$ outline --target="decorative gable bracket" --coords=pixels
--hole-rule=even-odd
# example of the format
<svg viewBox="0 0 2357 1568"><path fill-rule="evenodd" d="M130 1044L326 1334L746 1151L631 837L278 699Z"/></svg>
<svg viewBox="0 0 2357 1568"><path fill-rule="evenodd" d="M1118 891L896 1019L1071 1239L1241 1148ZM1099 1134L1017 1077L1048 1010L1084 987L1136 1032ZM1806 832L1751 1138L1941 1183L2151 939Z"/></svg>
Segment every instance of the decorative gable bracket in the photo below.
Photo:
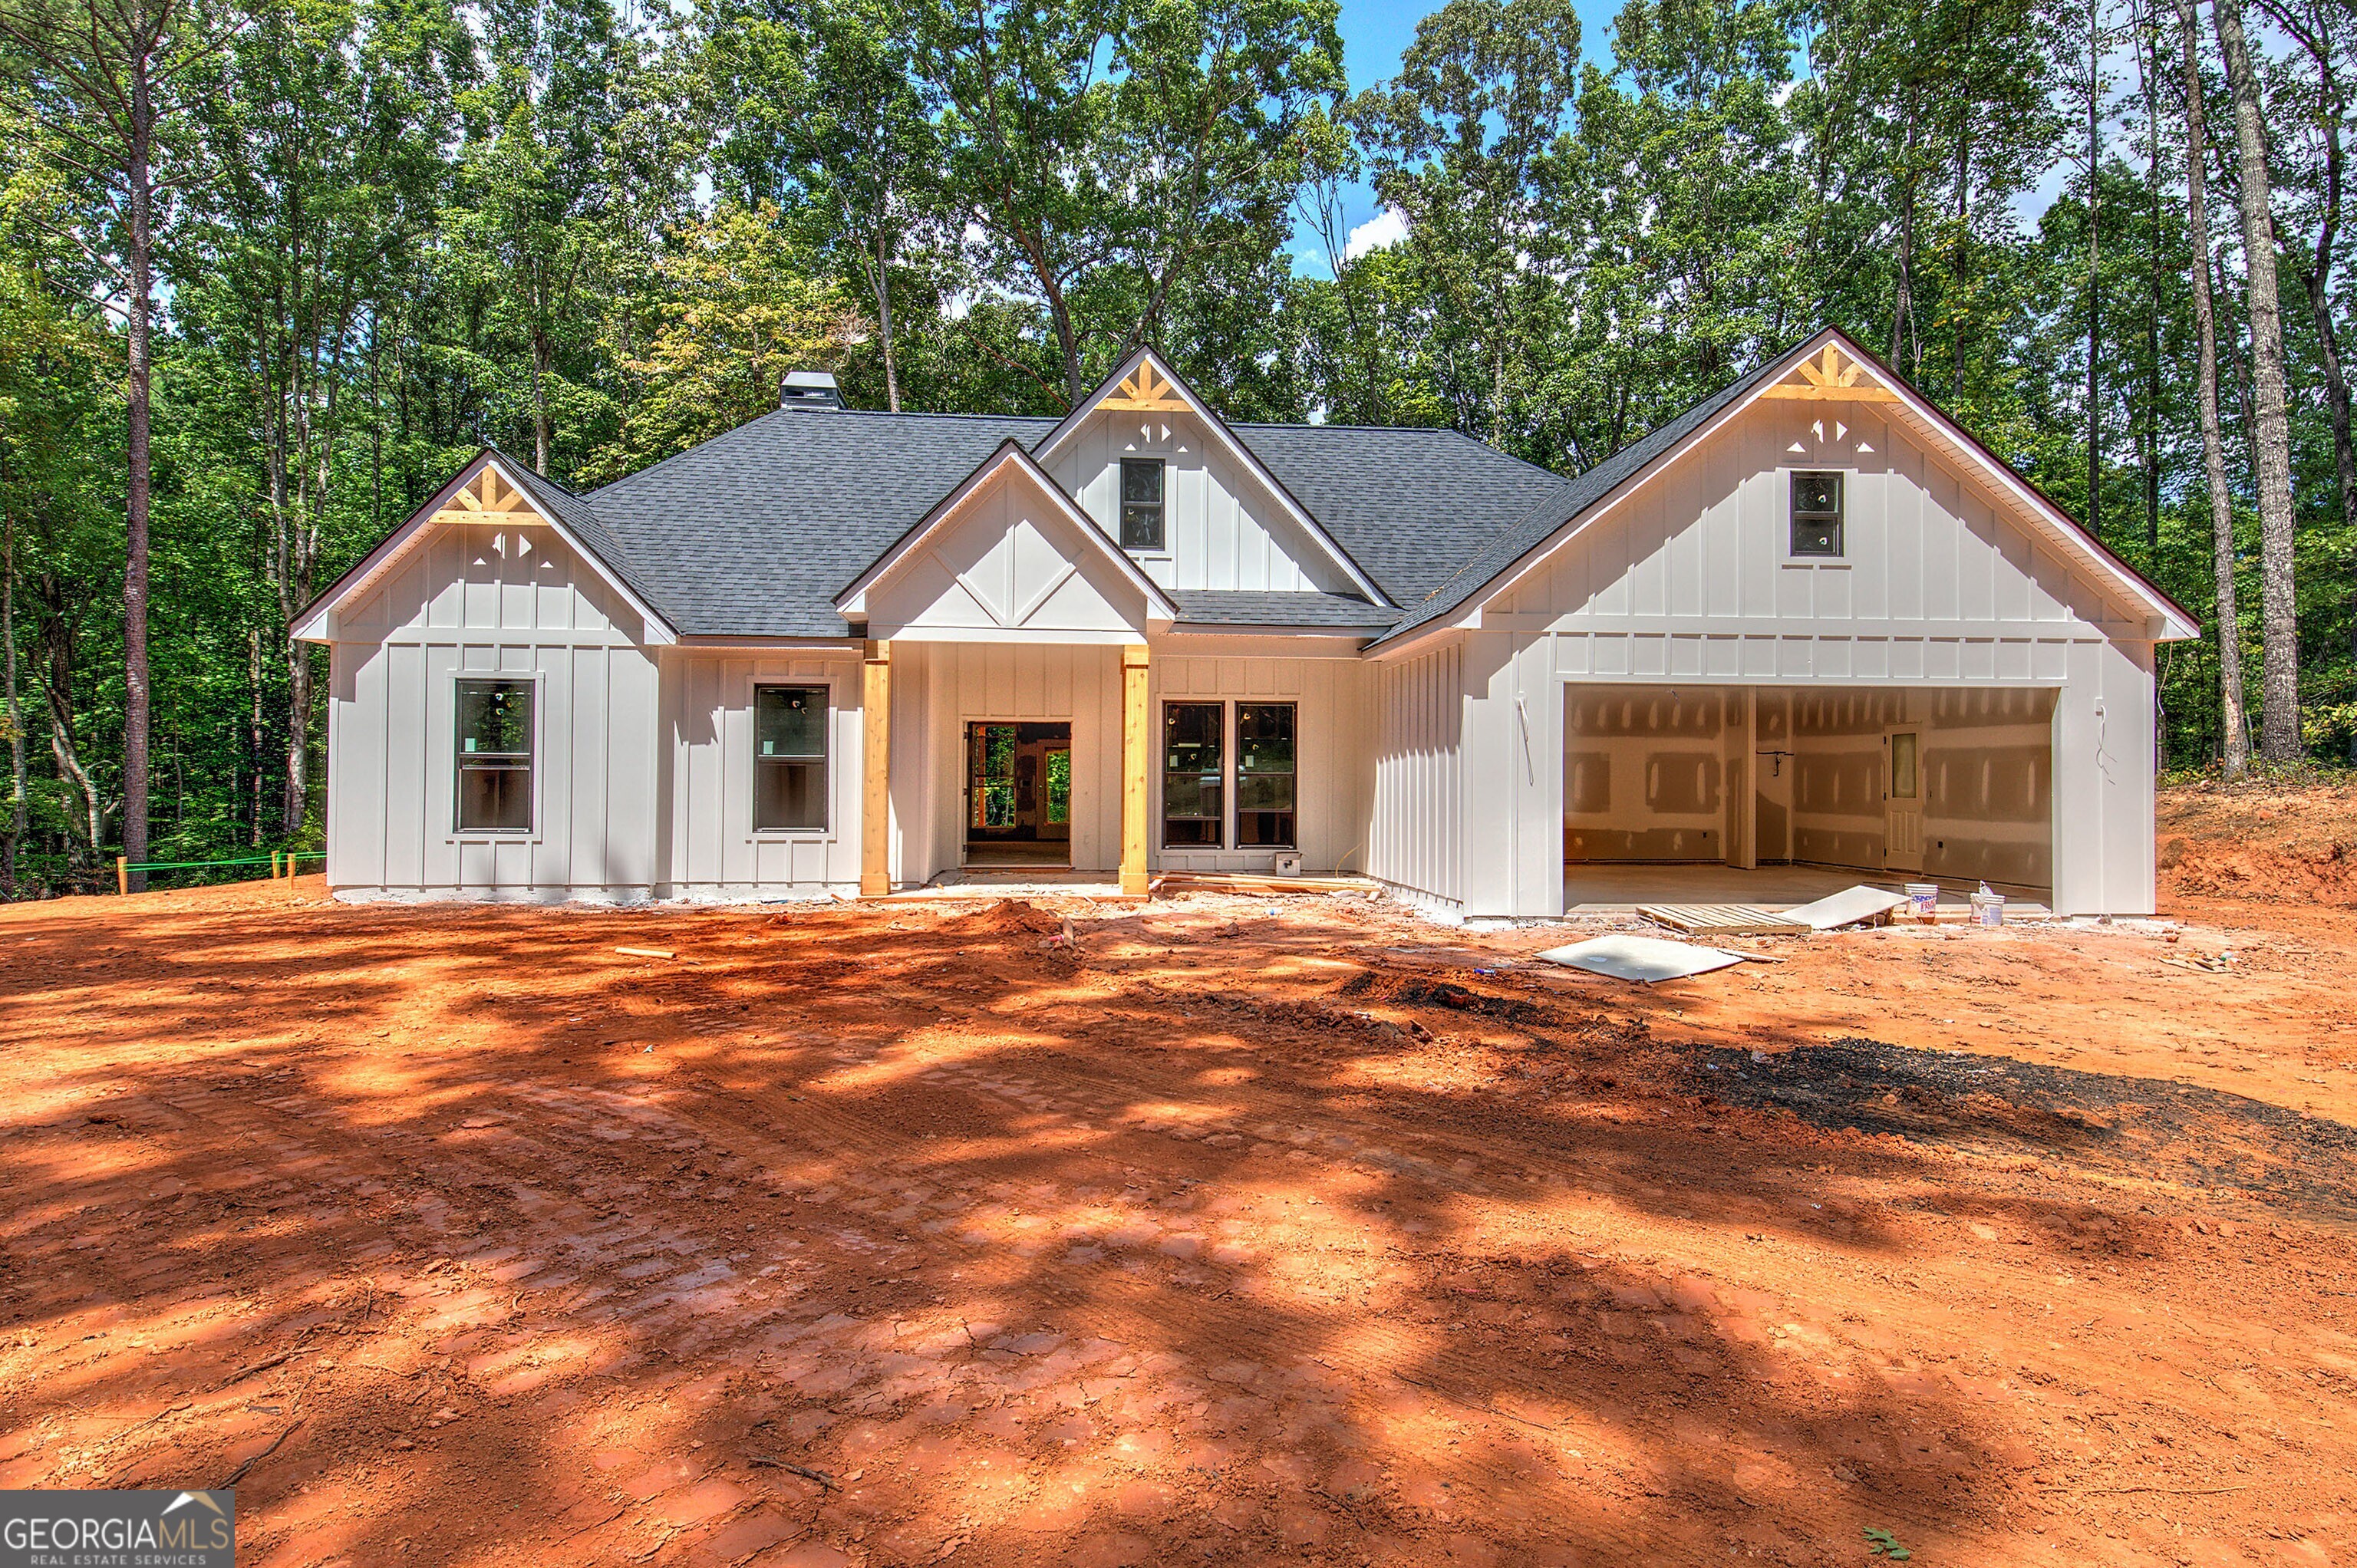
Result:
<svg viewBox="0 0 2357 1568"><path fill-rule="evenodd" d="M1190 407L1168 380L1160 375L1151 359L1141 359L1133 372L1120 382L1114 391L1094 405L1100 410L1122 412L1188 413Z"/></svg>
<svg viewBox="0 0 2357 1568"><path fill-rule="evenodd" d="M544 520L522 491L504 476L495 462L485 465L470 482L463 485L435 514L436 521L445 523L538 523Z"/></svg>
<svg viewBox="0 0 2357 1568"><path fill-rule="evenodd" d="M1900 394L1878 382L1863 380L1869 369L1860 360L1841 354L1833 342L1827 342L1817 360L1802 360L1795 368L1801 380L1781 381L1761 390L1759 395L1764 399L1860 402L1898 402Z"/></svg>

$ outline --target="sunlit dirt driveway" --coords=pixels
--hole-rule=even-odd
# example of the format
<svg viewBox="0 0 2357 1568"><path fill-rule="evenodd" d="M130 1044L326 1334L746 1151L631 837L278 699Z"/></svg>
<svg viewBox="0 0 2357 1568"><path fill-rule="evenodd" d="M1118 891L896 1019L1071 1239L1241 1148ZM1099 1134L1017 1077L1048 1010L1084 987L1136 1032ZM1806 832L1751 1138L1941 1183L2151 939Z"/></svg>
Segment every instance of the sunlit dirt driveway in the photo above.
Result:
<svg viewBox="0 0 2357 1568"><path fill-rule="evenodd" d="M1028 906L688 912L343 908L280 887L0 908L0 1487L237 1485L243 1560L274 1563L1645 1563L1866 1562L1871 1529L1931 1563L2335 1562L2357 1533L2350 1476L2357 1431L2350 926L2216 909L2174 943L2154 929L1880 932L1753 947L1785 959L1646 991L1527 962L1565 930L1470 937L1355 900L1200 897L1131 909Z"/></svg>

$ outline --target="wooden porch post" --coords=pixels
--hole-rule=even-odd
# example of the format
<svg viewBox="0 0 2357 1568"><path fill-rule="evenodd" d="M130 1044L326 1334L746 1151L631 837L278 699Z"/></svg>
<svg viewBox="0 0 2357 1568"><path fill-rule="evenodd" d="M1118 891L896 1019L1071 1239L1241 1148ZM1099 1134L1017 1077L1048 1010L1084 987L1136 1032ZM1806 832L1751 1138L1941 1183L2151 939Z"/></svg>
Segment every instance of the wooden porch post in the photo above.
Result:
<svg viewBox="0 0 2357 1568"><path fill-rule="evenodd" d="M1122 754L1123 778L1120 886L1123 895L1143 897L1147 893L1148 770L1152 738L1148 723L1148 649L1142 645L1125 645L1122 653L1124 717Z"/></svg>
<svg viewBox="0 0 2357 1568"><path fill-rule="evenodd" d="M890 650L888 640L870 640L866 643L863 674L863 778L860 894L864 897L880 897L890 892L889 849Z"/></svg>

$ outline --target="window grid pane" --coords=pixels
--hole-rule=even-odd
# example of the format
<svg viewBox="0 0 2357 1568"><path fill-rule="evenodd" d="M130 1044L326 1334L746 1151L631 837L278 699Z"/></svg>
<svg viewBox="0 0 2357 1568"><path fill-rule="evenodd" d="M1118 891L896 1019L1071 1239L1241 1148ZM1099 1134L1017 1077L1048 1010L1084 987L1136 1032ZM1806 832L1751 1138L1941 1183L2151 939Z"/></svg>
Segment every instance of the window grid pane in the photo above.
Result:
<svg viewBox="0 0 2357 1568"><path fill-rule="evenodd" d="M1224 704L1218 703L1170 703L1165 704L1164 845L1170 848L1221 847L1223 842L1224 796Z"/></svg>
<svg viewBox="0 0 2357 1568"><path fill-rule="evenodd" d="M461 680L456 683L456 729L455 824L459 832L522 832L533 827L533 683L527 681Z"/></svg>
<svg viewBox="0 0 2357 1568"><path fill-rule="evenodd" d="M829 688L823 686L761 686L755 688L755 771L752 812L754 831L823 831L827 824L828 779L827 735L831 705Z"/></svg>

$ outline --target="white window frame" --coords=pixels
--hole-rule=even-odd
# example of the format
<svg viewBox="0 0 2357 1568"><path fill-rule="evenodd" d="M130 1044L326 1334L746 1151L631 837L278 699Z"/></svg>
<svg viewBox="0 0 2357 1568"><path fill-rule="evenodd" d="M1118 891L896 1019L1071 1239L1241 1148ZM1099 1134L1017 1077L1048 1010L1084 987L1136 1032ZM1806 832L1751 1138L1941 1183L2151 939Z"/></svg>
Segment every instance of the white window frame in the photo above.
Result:
<svg viewBox="0 0 2357 1568"><path fill-rule="evenodd" d="M843 749L837 727L842 719L844 678L838 674L797 676L754 673L746 677L742 684L743 711L746 716L746 751L743 761L745 842L755 843L781 842L835 843L839 837L837 813L837 770ZM825 825L821 828L759 828L752 825L759 765L758 742L758 689L764 687L823 687L828 693L827 744L825 776Z"/></svg>
<svg viewBox="0 0 2357 1568"><path fill-rule="evenodd" d="M1855 563L1848 550L1852 539L1850 502L1855 497L1857 469L1843 463L1781 463L1775 470L1779 489L1776 504L1779 566L1790 569L1850 570ZM1794 554L1792 549L1792 477L1800 473L1839 474L1842 478L1842 532L1843 553L1837 556Z"/></svg>
<svg viewBox="0 0 2357 1568"><path fill-rule="evenodd" d="M449 672L446 685L445 735L452 743L446 768L447 843L538 843L544 840L546 745L545 702L546 678L544 671L514 671L457 669ZM459 762L457 723L457 685L463 682L484 682L531 685L533 704L532 826L522 830L460 828L457 823Z"/></svg>

